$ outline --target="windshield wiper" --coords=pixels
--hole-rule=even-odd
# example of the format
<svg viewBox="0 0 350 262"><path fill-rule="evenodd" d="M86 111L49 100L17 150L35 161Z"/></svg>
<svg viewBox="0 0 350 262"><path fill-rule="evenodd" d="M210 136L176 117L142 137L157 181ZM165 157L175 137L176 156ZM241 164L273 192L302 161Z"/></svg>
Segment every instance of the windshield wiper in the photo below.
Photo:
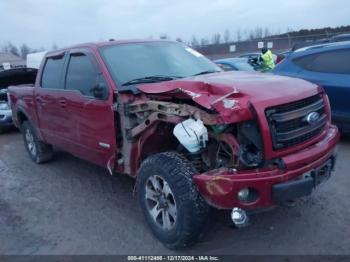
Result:
<svg viewBox="0 0 350 262"><path fill-rule="evenodd" d="M168 81L181 78L182 77L176 76L168 76L157 75L153 76L150 76L134 79L126 82L122 84L122 86L133 85L131 84L147 83L151 83L163 81Z"/></svg>
<svg viewBox="0 0 350 262"><path fill-rule="evenodd" d="M218 70L206 70L208 71L203 71L193 75L192 76L204 75L205 74L213 73L222 72Z"/></svg>

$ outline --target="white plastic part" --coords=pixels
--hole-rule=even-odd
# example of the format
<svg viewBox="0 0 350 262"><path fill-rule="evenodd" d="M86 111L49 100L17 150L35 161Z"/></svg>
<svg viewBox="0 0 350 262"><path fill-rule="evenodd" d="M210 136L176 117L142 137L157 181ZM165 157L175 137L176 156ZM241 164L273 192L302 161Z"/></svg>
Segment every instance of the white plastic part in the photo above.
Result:
<svg viewBox="0 0 350 262"><path fill-rule="evenodd" d="M189 152L193 153L198 152L201 148L206 146L206 142L208 141L208 132L202 121L200 119L196 120L192 119L188 119L176 125L173 131L173 133L175 136L179 141Z"/></svg>

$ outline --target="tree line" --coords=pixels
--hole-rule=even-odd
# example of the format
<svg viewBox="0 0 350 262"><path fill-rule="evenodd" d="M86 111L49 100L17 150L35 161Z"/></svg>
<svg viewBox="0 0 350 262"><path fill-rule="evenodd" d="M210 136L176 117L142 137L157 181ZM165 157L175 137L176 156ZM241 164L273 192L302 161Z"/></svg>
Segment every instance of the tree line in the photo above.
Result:
<svg viewBox="0 0 350 262"><path fill-rule="evenodd" d="M195 47L202 47L210 45L217 45L230 43L237 42L254 40L267 38L271 38L302 37L310 36L315 35L321 36L327 38L333 35L346 32L350 32L350 26L341 26L333 28L329 27L314 29L303 29L295 31L290 26L284 30L279 29L273 30L267 27L256 27L252 29L245 29L237 28L234 32L227 29L222 33L218 32L214 33L209 37L203 37L199 38L195 35L192 36L191 40L185 41L178 37L176 39L177 41L184 42L188 45ZM167 34L161 34L160 37L162 39L171 39Z"/></svg>
<svg viewBox="0 0 350 262"><path fill-rule="evenodd" d="M179 37L175 38L176 41L183 42L193 47L197 47L202 46L223 44L233 42L237 42L267 37L274 35L278 35L282 33L280 29L276 30L272 30L267 27L257 27L253 29L245 29L237 28L234 32L227 28L222 33L218 32L214 33L209 37L198 37L194 34L189 41L184 40ZM171 39L167 34L162 34L158 37L161 39ZM293 29L288 27L283 33L291 32Z"/></svg>
<svg viewBox="0 0 350 262"><path fill-rule="evenodd" d="M9 41L7 43L2 46L0 50L5 53L10 53L17 56L21 57L22 59L26 59L27 54L32 53L44 51L46 50L43 48L38 48L40 49L34 48L33 48L24 43L18 46L15 45ZM54 42L51 49L53 50L57 50L58 48L58 47Z"/></svg>

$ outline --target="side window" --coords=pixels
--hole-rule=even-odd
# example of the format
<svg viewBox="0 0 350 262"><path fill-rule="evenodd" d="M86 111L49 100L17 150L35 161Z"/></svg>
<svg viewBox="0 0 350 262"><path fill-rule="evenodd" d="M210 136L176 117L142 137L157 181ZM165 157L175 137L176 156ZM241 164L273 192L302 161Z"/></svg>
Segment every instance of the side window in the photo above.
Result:
<svg viewBox="0 0 350 262"><path fill-rule="evenodd" d="M342 50L330 51L312 55L300 58L294 60L295 63L300 66L306 70L317 72L325 73L346 74L350 74L350 49L344 49Z"/></svg>
<svg viewBox="0 0 350 262"><path fill-rule="evenodd" d="M61 58L47 58L43 72L42 77L41 84L42 88L57 89L63 89L63 86L61 86L61 77L64 61L64 57L59 57Z"/></svg>
<svg viewBox="0 0 350 262"><path fill-rule="evenodd" d="M66 79L66 89L71 90L78 90L85 96L93 96L91 90L95 86L97 82L97 73L94 66L90 60L86 55L82 54L76 55L71 55L68 67Z"/></svg>
<svg viewBox="0 0 350 262"><path fill-rule="evenodd" d="M310 66L313 62L316 56L317 55L309 55L307 56L294 59L293 60L294 63L299 66L305 70L310 70Z"/></svg>

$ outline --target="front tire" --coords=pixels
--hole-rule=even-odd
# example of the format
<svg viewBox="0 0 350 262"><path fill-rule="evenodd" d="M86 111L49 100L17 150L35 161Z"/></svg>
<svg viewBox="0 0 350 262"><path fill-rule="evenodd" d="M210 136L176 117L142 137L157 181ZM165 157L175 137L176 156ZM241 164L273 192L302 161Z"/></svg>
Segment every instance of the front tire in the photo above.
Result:
<svg viewBox="0 0 350 262"><path fill-rule="evenodd" d="M183 248L194 244L203 230L208 216L209 207L201 196L196 186L192 180L192 176L198 173L188 160L176 153L166 152L151 156L145 160L141 166L138 176L138 198L142 211L151 230L155 237L165 244L168 248L173 249Z"/></svg>
<svg viewBox="0 0 350 262"><path fill-rule="evenodd" d="M39 164L42 163L46 162L52 159L53 153L53 151L52 146L45 143L39 140L36 134L35 130L29 121L24 121L21 126L21 131L23 136L25 147L30 157L34 162Z"/></svg>

